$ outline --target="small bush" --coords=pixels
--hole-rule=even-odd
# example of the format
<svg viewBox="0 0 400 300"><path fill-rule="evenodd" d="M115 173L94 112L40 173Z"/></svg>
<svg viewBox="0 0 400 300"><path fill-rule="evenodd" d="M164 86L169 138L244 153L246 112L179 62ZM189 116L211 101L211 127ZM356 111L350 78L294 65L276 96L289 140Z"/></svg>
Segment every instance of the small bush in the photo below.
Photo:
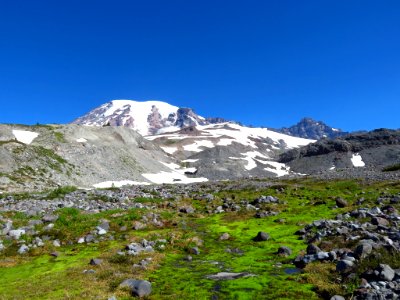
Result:
<svg viewBox="0 0 400 300"><path fill-rule="evenodd" d="M52 191L48 194L46 198L49 199L62 198L67 194L73 192L77 190L77 188L73 186L63 186L65 187L60 187Z"/></svg>

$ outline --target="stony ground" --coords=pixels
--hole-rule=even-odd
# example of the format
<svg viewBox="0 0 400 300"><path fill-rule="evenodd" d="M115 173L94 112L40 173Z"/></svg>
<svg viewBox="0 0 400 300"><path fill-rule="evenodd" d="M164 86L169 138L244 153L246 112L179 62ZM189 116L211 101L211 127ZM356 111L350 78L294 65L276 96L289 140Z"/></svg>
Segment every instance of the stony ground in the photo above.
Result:
<svg viewBox="0 0 400 300"><path fill-rule="evenodd" d="M73 187L64 187L44 193L32 193L1 195L0 206L0 299L128 299L141 296L146 299L332 299L396 299L400 294L400 214L400 185L399 181L322 180L303 178L280 180L246 180L185 185L139 186L116 189L78 190Z"/></svg>

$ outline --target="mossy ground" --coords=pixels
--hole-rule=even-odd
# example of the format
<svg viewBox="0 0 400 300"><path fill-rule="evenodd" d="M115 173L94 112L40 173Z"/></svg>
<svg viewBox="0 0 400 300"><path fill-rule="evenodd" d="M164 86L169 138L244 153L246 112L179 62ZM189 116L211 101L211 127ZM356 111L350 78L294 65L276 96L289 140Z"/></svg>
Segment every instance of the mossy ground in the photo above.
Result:
<svg viewBox="0 0 400 300"><path fill-rule="evenodd" d="M321 291L332 293L343 291L344 287L335 282L332 266L325 264L313 264L307 267L307 273L287 274L294 268L290 261L307 246L293 233L314 220L332 218L339 213L352 209L358 198L364 197L366 206L372 206L379 195L383 193L392 194L399 193L400 187L398 183L385 182L368 184L351 181L335 181L327 182L304 179L281 182L263 190L241 189L214 193L216 204L223 198L230 198L234 201L251 200L262 195L271 195L280 198L280 204L267 205L263 208L279 212L276 216L256 219L253 212L240 211L217 214L206 214L208 201L189 198L177 201L176 208L183 204L190 204L197 209L194 214L182 214L175 208L169 208L159 199L137 199L144 204L153 203L165 224L163 228L153 227L135 231L130 229L134 222L149 212L143 208L124 211L117 210L94 214L86 214L73 209L61 209L53 231L47 233L64 241L74 241L83 234L88 233L103 219L108 219L114 232L114 240L105 240L96 244L63 246L57 249L48 245L25 256L18 256L9 251L0 254L0 299L106 299L114 294L119 299L130 299L129 293L118 288L119 283L128 278L141 278L152 282L153 291L149 299L272 299L319 299ZM128 243L143 239L166 239L168 243L165 249L150 254L122 259L115 254ZM205 277L219 272L245 272L254 275L233 280L215 281ZM15 224L23 225L30 219L18 213L2 214L15 220ZM133 264L150 255L152 261L148 269L132 268ZM258 231L267 231L272 238L264 242L251 241ZM282 257L275 254L279 246L288 246L294 251L290 257ZM197 245L200 250L200 255L192 255L193 261L186 261L187 249ZM342 197L349 202L349 207L339 209L335 207L335 197ZM88 266L89 260L95 257L104 259L104 263L99 266ZM218 240L222 233L229 233L230 238L224 241ZM61 255L56 258L48 254L56 249ZM95 274L85 274L83 270L95 269ZM128 231L120 232L119 228L124 225L128 227ZM226 249L240 249L239 253L232 253Z"/></svg>

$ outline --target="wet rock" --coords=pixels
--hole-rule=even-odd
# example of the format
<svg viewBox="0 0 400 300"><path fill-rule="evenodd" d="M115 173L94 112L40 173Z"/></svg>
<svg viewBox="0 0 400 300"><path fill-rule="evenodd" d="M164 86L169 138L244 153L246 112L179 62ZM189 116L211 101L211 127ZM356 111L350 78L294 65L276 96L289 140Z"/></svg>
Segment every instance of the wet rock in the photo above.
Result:
<svg viewBox="0 0 400 300"><path fill-rule="evenodd" d="M258 242L262 241L266 241L270 239L270 237L268 233L263 232L259 231L261 232L258 232L257 236L253 238L253 241Z"/></svg>

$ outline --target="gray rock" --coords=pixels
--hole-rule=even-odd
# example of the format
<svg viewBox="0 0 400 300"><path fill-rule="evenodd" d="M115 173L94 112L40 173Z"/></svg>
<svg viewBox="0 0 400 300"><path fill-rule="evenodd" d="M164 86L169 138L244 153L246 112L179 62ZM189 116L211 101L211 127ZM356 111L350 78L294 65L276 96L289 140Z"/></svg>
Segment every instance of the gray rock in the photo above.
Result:
<svg viewBox="0 0 400 300"><path fill-rule="evenodd" d="M374 217L371 219L371 223L374 225L390 226L390 222L386 219L381 217Z"/></svg>
<svg viewBox="0 0 400 300"><path fill-rule="evenodd" d="M94 258L95 259L91 259L89 263L91 265L98 265L102 264L103 260L102 259L98 259Z"/></svg>
<svg viewBox="0 0 400 300"><path fill-rule="evenodd" d="M284 246L282 246L278 248L277 254L279 255L286 256L290 256L292 254L292 250L288 247Z"/></svg>
<svg viewBox="0 0 400 300"><path fill-rule="evenodd" d="M95 238L92 234L88 234L85 238L85 242L88 243L92 242L96 239Z"/></svg>
<svg viewBox="0 0 400 300"><path fill-rule="evenodd" d="M14 230L10 230L8 233L8 235L12 238L16 240L19 240L21 236L25 234L27 232L23 229L16 229Z"/></svg>
<svg viewBox="0 0 400 300"><path fill-rule="evenodd" d="M182 207L178 210L183 213L190 214L195 212L195 209L191 206L186 206Z"/></svg>
<svg viewBox="0 0 400 300"><path fill-rule="evenodd" d="M335 199L336 203L336 204L339 208L343 208L348 206L348 205L347 201L340 197L339 197Z"/></svg>
<svg viewBox="0 0 400 300"><path fill-rule="evenodd" d="M144 280L126 279L120 285L120 287L124 288L129 288L133 296L140 297L144 297L150 295L151 291L151 283L148 281Z"/></svg>
<svg viewBox="0 0 400 300"><path fill-rule="evenodd" d="M378 268L375 270L379 272L379 277L381 280L388 281L392 281L395 276L395 272L389 265L385 264L380 264Z"/></svg>
<svg viewBox="0 0 400 300"><path fill-rule="evenodd" d="M24 254L28 252L29 251L29 247L27 245L23 244L24 245L21 245L17 252L20 254Z"/></svg>
<svg viewBox="0 0 400 300"><path fill-rule="evenodd" d="M258 232L257 236L253 238L253 241L258 242L262 241L266 241L270 239L270 238L269 234L259 231L261 232Z"/></svg>
<svg viewBox="0 0 400 300"><path fill-rule="evenodd" d="M354 265L355 264L351 261L347 260L341 260L337 262L336 267L336 271L340 273L346 273L352 269Z"/></svg>
<svg viewBox="0 0 400 300"><path fill-rule="evenodd" d="M200 251L198 247L193 247L189 249L189 253L191 254L198 255L200 254Z"/></svg>
<svg viewBox="0 0 400 300"><path fill-rule="evenodd" d="M318 254L316 253L321 252L321 249L317 246L313 244L310 244L307 246L306 253L309 255Z"/></svg>
<svg viewBox="0 0 400 300"><path fill-rule="evenodd" d="M335 295L331 297L330 300L345 300L345 298L343 296L339 295Z"/></svg>
<svg viewBox="0 0 400 300"><path fill-rule="evenodd" d="M219 240L228 240L230 237L229 233L223 233L219 238Z"/></svg>
<svg viewBox="0 0 400 300"><path fill-rule="evenodd" d="M46 223L54 223L58 218L58 216L56 215L51 214L47 214L42 217L42 221Z"/></svg>
<svg viewBox="0 0 400 300"><path fill-rule="evenodd" d="M373 248L371 244L369 243L363 242L356 247L354 251L354 255L359 259L363 259L369 255L371 254Z"/></svg>

